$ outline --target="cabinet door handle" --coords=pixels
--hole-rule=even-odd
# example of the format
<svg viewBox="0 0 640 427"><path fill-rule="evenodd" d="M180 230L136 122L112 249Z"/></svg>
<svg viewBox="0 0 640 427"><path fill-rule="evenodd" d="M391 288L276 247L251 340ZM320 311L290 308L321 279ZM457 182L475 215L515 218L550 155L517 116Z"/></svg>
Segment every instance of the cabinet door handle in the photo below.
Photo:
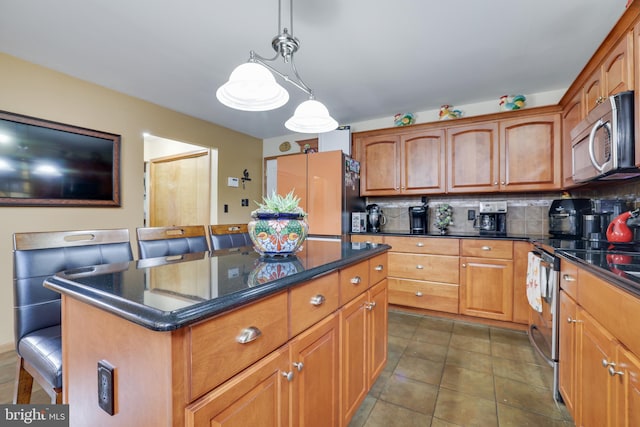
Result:
<svg viewBox="0 0 640 427"><path fill-rule="evenodd" d="M602 361L601 363L604 368L613 367L615 367L615 363L614 362L610 362L606 359L602 359Z"/></svg>
<svg viewBox="0 0 640 427"><path fill-rule="evenodd" d="M422 297L423 295L424 294L420 291L418 291L414 294L418 297Z"/></svg>
<svg viewBox="0 0 640 427"><path fill-rule="evenodd" d="M464 262L461 266L464 268L466 268L466 264Z"/></svg>
<svg viewBox="0 0 640 427"><path fill-rule="evenodd" d="M613 366L609 366L608 371L610 376L613 376L611 377L618 375L623 376L624 374L624 372L622 371L616 371Z"/></svg>
<svg viewBox="0 0 640 427"><path fill-rule="evenodd" d="M324 296L320 294L313 296L310 300L310 304L314 306L321 306L325 301L326 300Z"/></svg>
<svg viewBox="0 0 640 427"><path fill-rule="evenodd" d="M294 362L293 365L297 370L298 372L302 371L302 370L304 366L303 362Z"/></svg>
<svg viewBox="0 0 640 427"><path fill-rule="evenodd" d="M481 250L485 251L489 251L493 249L489 246L483 246L482 245Z"/></svg>
<svg viewBox="0 0 640 427"><path fill-rule="evenodd" d="M281 373L283 377L285 377L290 383L293 380L294 376L294 372L292 371L288 372L283 372Z"/></svg>
<svg viewBox="0 0 640 427"><path fill-rule="evenodd" d="M350 279L350 283L354 285L357 285L361 283L361 279L360 276L356 276Z"/></svg>
<svg viewBox="0 0 640 427"><path fill-rule="evenodd" d="M374 269L374 270L379 272L382 271L383 271L384 267L383 265L377 265Z"/></svg>
<svg viewBox="0 0 640 427"><path fill-rule="evenodd" d="M261 336L261 332L258 328L254 326L250 326L250 327L243 329L240 334L236 338L236 342L241 344L245 344L251 342L255 340Z"/></svg>
<svg viewBox="0 0 640 427"><path fill-rule="evenodd" d="M416 269L423 269L424 268L423 265L416 265Z"/></svg>
<svg viewBox="0 0 640 427"><path fill-rule="evenodd" d="M567 282L573 282L577 280L568 274L564 274L562 277L563 280Z"/></svg>
<svg viewBox="0 0 640 427"><path fill-rule="evenodd" d="M506 185L505 181L501 181L501 185Z"/></svg>
<svg viewBox="0 0 640 427"><path fill-rule="evenodd" d="M498 183L497 181L496 181L495 180L493 184L494 186L499 184Z"/></svg>
<svg viewBox="0 0 640 427"><path fill-rule="evenodd" d="M577 320L570 317L567 318L567 323L584 323L581 321Z"/></svg>
<svg viewBox="0 0 640 427"><path fill-rule="evenodd" d="M415 246L420 247L424 247L424 243L423 242L419 242L415 244L417 245Z"/></svg>
<svg viewBox="0 0 640 427"><path fill-rule="evenodd" d="M377 302L369 302L365 303L365 308L370 311L372 311L374 307L375 309L376 303Z"/></svg>

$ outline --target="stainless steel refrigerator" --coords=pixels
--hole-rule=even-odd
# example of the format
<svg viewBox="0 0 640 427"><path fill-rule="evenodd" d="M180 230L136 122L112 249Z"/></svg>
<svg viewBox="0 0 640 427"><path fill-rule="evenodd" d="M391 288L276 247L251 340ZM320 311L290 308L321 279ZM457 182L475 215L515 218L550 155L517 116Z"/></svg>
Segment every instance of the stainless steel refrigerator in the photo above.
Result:
<svg viewBox="0 0 640 427"><path fill-rule="evenodd" d="M277 157L277 193L284 195L293 190L295 195L301 198L301 205L308 214L307 219L310 237L347 239L351 229L351 212L365 212L365 199L360 196L360 164L339 150L315 153L299 154Z"/></svg>

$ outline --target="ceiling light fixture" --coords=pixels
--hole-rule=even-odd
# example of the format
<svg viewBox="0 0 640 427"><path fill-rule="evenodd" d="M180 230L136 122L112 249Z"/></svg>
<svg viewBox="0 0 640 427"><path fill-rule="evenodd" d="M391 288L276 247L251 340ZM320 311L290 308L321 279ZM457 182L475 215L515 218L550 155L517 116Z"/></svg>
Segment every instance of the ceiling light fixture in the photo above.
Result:
<svg viewBox="0 0 640 427"><path fill-rule="evenodd" d="M289 95L285 88L277 83L273 73L290 83L309 95L309 99L303 102L297 107L293 116L285 122L285 127L291 131L305 133L321 133L337 129L338 123L329 114L328 110L323 104L316 100L312 89L303 81L298 72L294 60L294 55L299 49L299 40L293 36L293 11L292 0L290 2L289 30L281 26L282 7L281 0L278 0L278 35L273 38L272 46L276 53L273 58L264 58L251 50L248 62L236 67L231 74L228 81L217 90L216 97L223 104L231 108L246 111L266 111L278 108L287 103L289 99ZM276 60L279 56L290 66L294 77L289 76L279 71L268 63Z"/></svg>

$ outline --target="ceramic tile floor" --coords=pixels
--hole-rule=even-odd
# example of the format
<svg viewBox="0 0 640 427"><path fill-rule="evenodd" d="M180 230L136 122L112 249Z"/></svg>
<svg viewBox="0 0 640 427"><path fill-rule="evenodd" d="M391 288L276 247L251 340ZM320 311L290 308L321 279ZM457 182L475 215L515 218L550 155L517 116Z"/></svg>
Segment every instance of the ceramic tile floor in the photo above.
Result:
<svg viewBox="0 0 640 427"><path fill-rule="evenodd" d="M552 371L530 346L526 333L462 322L390 311L389 317L389 352L387 366L364 401L349 427L400 426L441 427L464 426L498 427L551 426L574 426L564 406L556 404L551 395ZM0 404L11 403L15 376L16 355L14 351L0 353ZM49 397L35 382L32 403L49 403Z"/></svg>
<svg viewBox="0 0 640 427"><path fill-rule="evenodd" d="M552 370L530 345L526 333L476 324L391 311L389 315L389 349L387 365L348 427L401 426L440 427L463 426L497 427L550 426L575 426L564 405L555 403L552 396Z"/></svg>

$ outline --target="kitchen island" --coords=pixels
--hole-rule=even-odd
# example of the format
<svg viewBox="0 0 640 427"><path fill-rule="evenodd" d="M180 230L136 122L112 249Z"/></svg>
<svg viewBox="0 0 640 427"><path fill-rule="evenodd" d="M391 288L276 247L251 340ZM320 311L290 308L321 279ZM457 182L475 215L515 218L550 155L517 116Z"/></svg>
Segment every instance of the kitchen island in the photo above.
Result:
<svg viewBox="0 0 640 427"><path fill-rule="evenodd" d="M176 426L257 424L286 425L346 425L385 366L387 350L387 316L386 245L316 241L307 241L296 257L263 260L251 247L83 268L59 273L45 281L45 286L62 294L63 366L63 401L70 405L71 425L127 426L131 425Z"/></svg>

